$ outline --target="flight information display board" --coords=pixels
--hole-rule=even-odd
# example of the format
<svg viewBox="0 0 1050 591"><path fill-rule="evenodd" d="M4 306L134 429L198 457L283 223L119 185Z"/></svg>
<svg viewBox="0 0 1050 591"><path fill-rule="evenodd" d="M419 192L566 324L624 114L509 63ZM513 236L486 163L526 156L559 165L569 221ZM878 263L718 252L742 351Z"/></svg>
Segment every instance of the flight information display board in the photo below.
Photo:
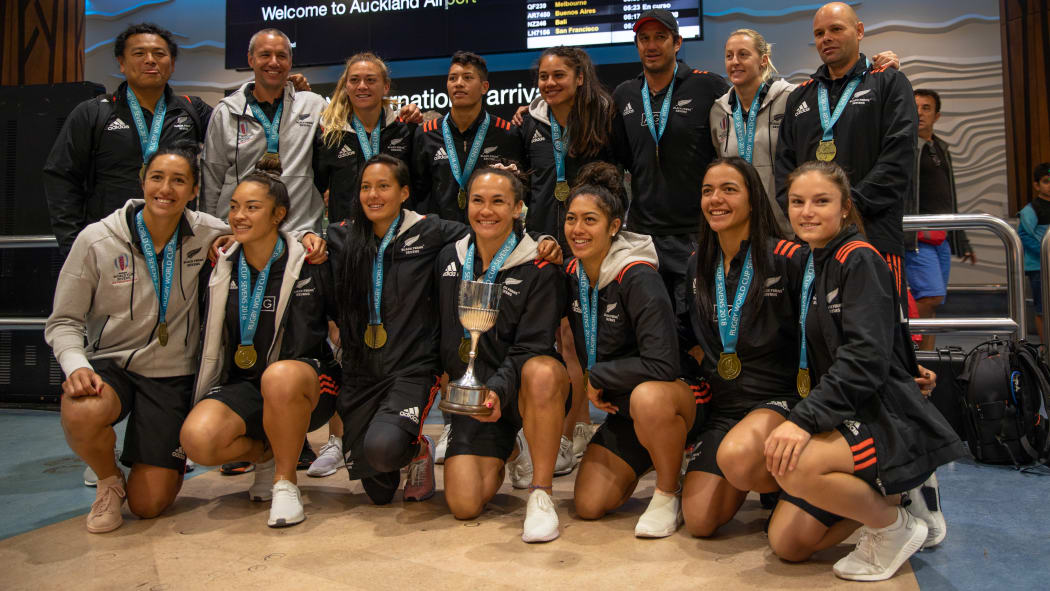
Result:
<svg viewBox="0 0 1050 591"><path fill-rule="evenodd" d="M296 66L339 64L358 51L372 51L389 60L443 57L462 49L484 54L517 52L560 45L591 46L634 42L633 24L644 11L655 8L667 9L677 16L681 35L686 39L702 39L702 2L698 0L668 0L660 2L589 0L338 0L325 2L321 0L228 0L226 24L226 68L247 68L247 47L251 35L264 28L278 28L293 41L293 58Z"/></svg>

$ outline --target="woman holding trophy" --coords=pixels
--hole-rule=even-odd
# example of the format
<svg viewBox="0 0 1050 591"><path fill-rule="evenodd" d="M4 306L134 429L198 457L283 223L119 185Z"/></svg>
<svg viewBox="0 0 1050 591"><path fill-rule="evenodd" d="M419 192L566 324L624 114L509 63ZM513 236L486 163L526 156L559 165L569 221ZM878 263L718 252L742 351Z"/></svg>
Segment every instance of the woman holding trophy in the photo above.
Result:
<svg viewBox="0 0 1050 591"><path fill-rule="evenodd" d="M679 369L676 322L671 302L656 268L657 256L651 237L620 231L623 221L622 178L612 165L592 162L579 172L578 185L570 194L564 231L575 256L567 265L570 307L569 316L578 356L584 362L587 396L596 407L609 413L586 449L575 486L575 508L582 519L596 519L622 505L632 494L640 477L653 467L657 474L656 489L649 506L634 528L636 537L665 537L674 534L680 522L679 476L686 439L695 422L698 397L684 381L678 381Z"/></svg>
<svg viewBox="0 0 1050 591"><path fill-rule="evenodd" d="M517 453L530 454L533 469L522 539L526 542L546 542L559 537L559 521L550 495L569 391L568 373L555 350L555 338L563 311L565 285L560 267L540 258L538 241L524 232L520 219L525 188L515 173L499 167L476 170L469 182L467 215L471 233L443 249L434 270L438 275L442 332L441 357L449 376L465 376L451 385L441 408L453 414L444 474L447 505L458 519L474 519L504 482L505 465L519 440ZM527 443L520 441L520 429Z"/></svg>

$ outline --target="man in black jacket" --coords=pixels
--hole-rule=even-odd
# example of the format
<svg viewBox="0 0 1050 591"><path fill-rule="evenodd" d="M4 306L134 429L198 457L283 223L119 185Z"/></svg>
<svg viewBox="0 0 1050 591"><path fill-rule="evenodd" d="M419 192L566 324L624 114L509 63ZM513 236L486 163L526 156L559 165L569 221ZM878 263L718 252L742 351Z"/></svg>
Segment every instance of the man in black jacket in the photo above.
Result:
<svg viewBox="0 0 1050 591"><path fill-rule="evenodd" d="M613 127L613 142L617 160L631 172L632 201L628 213L627 226L631 231L651 235L659 256L659 270L676 308L684 304L685 264L692 250L693 237L700 221L700 187L707 164L716 156L709 132L709 112L712 104L730 88L721 76L696 70L675 58L682 44L677 22L672 14L665 10L650 10L642 14L635 24L635 43L643 68L642 74L619 85L613 93L616 109Z"/></svg>
<svg viewBox="0 0 1050 591"><path fill-rule="evenodd" d="M787 201L786 177L798 166L807 161L818 159L835 162L847 172L852 187L851 196L861 214L867 238L886 259L895 275L897 289L903 293L902 260L904 253L902 222L905 204L914 201L917 115L910 82L896 69L873 68L858 49L865 30L853 9L844 3L834 2L825 5L817 11L813 23L816 48L824 64L809 80L798 87L788 98L778 143L775 170L778 203L786 209Z"/></svg>
<svg viewBox="0 0 1050 591"><path fill-rule="evenodd" d="M43 169L43 183L53 229L63 255L68 253L77 235L83 228L122 206L128 198L142 198L140 167L160 145L169 145L181 140L201 142L212 110L200 97L176 96L167 83L173 71L178 49L170 32L153 24L143 23L130 26L117 36L114 45L115 56L126 81L120 85L115 93L87 100L76 106L64 123Z"/></svg>

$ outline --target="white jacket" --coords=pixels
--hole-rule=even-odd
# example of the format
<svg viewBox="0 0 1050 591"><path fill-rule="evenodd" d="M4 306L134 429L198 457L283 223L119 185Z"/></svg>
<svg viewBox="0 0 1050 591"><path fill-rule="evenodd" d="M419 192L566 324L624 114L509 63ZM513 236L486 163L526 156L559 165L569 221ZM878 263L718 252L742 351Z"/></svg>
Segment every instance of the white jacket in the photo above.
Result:
<svg viewBox="0 0 1050 591"><path fill-rule="evenodd" d="M775 161L777 141L787 99L796 86L780 78L770 85L760 106L757 119L752 161L761 178L778 224L788 236L794 235L784 212L777 203L773 167ZM739 156L737 140L730 102L730 97L735 91L731 89L715 102L710 111L710 125L714 147L720 157Z"/></svg>
<svg viewBox="0 0 1050 591"><path fill-rule="evenodd" d="M248 105L244 84L240 89L221 100L212 114L206 135L202 163L202 209L223 219L227 219L229 202L235 188L243 178L253 171L257 162L266 152L266 138L262 125L257 121ZM313 146L325 100L313 92L296 92L290 81L285 87L283 98L283 110L279 128L279 153L283 171L282 178L288 188L291 206L284 227L290 230L312 231L320 235L324 206L323 198L313 183Z"/></svg>

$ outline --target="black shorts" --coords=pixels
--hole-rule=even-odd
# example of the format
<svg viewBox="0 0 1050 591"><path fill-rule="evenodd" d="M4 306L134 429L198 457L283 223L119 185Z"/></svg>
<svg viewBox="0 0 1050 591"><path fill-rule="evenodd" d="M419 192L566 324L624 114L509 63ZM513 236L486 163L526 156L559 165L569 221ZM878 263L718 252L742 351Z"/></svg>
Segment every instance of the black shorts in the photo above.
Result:
<svg viewBox="0 0 1050 591"><path fill-rule="evenodd" d="M755 410L766 409L776 412L785 418L789 415L791 407L799 400L795 397L790 399L771 400L757 405L739 417L725 413L714 412L701 427L698 439L694 442L690 451L689 460L687 471L699 471L713 474L725 478L717 463L717 451L722 441L731 429L743 419L746 415Z"/></svg>
<svg viewBox="0 0 1050 591"><path fill-rule="evenodd" d="M846 420L835 429L842 434L853 455L854 463L854 469L853 474L864 481L876 491L882 494L882 489L879 485L878 461L876 453L874 438L870 430L866 425L854 420ZM790 502L809 514L825 526L830 527L844 518L813 505L802 499L780 492L779 502ZM928 475L918 482L926 481Z"/></svg>
<svg viewBox="0 0 1050 591"><path fill-rule="evenodd" d="M458 455L470 455L496 458L506 461L513 451L516 441L516 435L523 425L523 419L517 404L513 404L510 408L501 406L501 418L493 423L479 421L469 416L449 413L451 428L447 450L446 458ZM570 395L566 398L565 411L566 415L571 408L573 392L570 385Z"/></svg>
<svg viewBox="0 0 1050 591"><path fill-rule="evenodd" d="M417 442L422 436L422 428L440 388L440 376L391 376L383 380L345 392L341 395L338 411L344 424L343 449L346 455L346 464L351 481L376 474L373 470L359 453L369 426L375 421L391 424L416 437Z"/></svg>
<svg viewBox="0 0 1050 591"><path fill-rule="evenodd" d="M602 446L627 463L639 478L653 467L652 460L647 449L638 441L633 422L629 416L630 396L622 396L609 400L621 410L615 414L609 414L592 438L590 443ZM705 422L706 406L710 399L709 386L705 380L693 378L680 378L692 391L697 404L696 418L686 438L687 444L696 438L700 428Z"/></svg>
<svg viewBox="0 0 1050 591"><path fill-rule="evenodd" d="M236 380L212 388L204 398L224 403L245 422L245 435L252 439L262 441L266 439L263 423L263 399L258 382ZM320 395L317 403L311 414L308 432L315 430L327 423L334 413L339 391L337 378L340 374L338 366L322 367L321 361L310 358L300 358L295 360L306 363L312 367L317 374L320 384Z"/></svg>
<svg viewBox="0 0 1050 591"><path fill-rule="evenodd" d="M120 462L129 468L137 463L171 469L184 472L186 457L179 440L182 425L191 408L193 397L194 376L183 376L163 378L149 378L124 369L111 360L101 360L94 363L94 370L116 393L122 407L115 424L128 417Z"/></svg>

